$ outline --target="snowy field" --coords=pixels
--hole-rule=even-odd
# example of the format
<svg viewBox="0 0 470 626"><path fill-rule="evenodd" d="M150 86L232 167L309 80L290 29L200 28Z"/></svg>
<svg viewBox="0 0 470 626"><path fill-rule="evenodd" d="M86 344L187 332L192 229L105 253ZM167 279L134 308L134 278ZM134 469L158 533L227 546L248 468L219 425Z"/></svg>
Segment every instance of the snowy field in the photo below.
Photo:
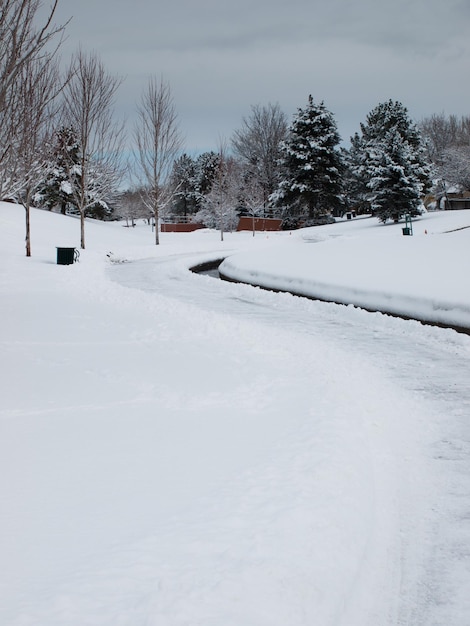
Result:
<svg viewBox="0 0 470 626"><path fill-rule="evenodd" d="M18 626L467 626L470 622L470 436L470 336L347 306L319 302L195 275L187 269L200 262L226 257L223 270L250 282L366 305L442 322L469 325L470 211L429 213L413 223L414 237L402 237L400 225L381 225L373 219L353 220L291 233L227 233L221 243L219 232L163 233L158 248L148 227L125 228L120 224L87 222L87 248L73 266L56 265L56 246L76 246L79 240L79 220L41 211L32 211L32 259L24 256L24 209L3 202L0 206L1 375L0 380L0 625Z"/></svg>

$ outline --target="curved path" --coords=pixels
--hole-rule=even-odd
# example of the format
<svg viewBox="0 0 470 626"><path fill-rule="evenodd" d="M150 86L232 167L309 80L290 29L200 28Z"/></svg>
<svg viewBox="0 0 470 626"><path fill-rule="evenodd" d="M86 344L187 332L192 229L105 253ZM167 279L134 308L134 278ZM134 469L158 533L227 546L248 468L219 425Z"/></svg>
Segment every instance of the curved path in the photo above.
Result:
<svg viewBox="0 0 470 626"><path fill-rule="evenodd" d="M470 544L469 512L470 492L470 338L451 330L428 326L354 308L299 298L288 294L265 291L245 285L226 282L188 272L188 268L197 264L199 259L187 256L180 258L142 261L112 267L110 271L113 279L123 285L151 292L209 313L220 313L235 329L240 322L262 326L269 334L274 345L295 338L313 353L322 347L318 359L328 359L328 349L345 355L340 371L342 376L364 366L366 371L377 371L397 389L397 410L403 413L410 409L410 420L414 419L415 407L421 407L425 418L412 426L420 449L406 448L406 442L396 443L402 446L403 479L409 483L401 500L396 502L399 520L397 552L389 555L390 598L396 596L387 619L383 616L375 623L444 626L464 626L470 622L470 609L466 595L470 584L470 568L468 548ZM353 597L370 592L374 585L374 557L370 556L357 578L363 581L353 593ZM387 476L378 472L382 484L376 488L387 490ZM425 501L414 509L415 499ZM391 436L399 438L400 433L391 431Z"/></svg>

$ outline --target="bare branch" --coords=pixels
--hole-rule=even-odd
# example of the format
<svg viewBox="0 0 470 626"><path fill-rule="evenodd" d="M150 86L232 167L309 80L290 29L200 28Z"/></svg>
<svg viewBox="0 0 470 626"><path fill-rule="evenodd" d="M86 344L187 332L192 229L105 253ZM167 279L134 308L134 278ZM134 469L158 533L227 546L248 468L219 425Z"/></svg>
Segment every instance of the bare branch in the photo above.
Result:
<svg viewBox="0 0 470 626"><path fill-rule="evenodd" d="M8 93L12 88L24 65L33 59L38 59L42 56L54 56L62 41L62 35L67 24L57 26L53 24L53 20L57 6L58 0L54 1L42 27L36 28L35 23L39 9L42 5L41 0L3 0L0 14L0 112L4 109ZM60 36L54 50L47 51L46 47L56 36Z"/></svg>

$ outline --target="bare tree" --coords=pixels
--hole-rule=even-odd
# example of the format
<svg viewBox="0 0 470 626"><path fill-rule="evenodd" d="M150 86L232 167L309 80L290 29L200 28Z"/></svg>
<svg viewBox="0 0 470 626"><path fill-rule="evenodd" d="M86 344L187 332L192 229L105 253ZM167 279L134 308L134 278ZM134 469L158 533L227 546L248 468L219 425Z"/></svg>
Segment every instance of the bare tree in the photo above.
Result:
<svg viewBox="0 0 470 626"><path fill-rule="evenodd" d="M18 78L18 87L16 93L18 97L16 139L14 150L14 169L12 173L16 188L16 194L26 210L26 255L31 257L30 214L30 207L32 203L33 194L44 177L47 166L47 150L53 130L53 124L57 110L55 106L56 98L61 88L60 75L58 64L54 58L31 60L24 64Z"/></svg>
<svg viewBox="0 0 470 626"><path fill-rule="evenodd" d="M455 146L445 149L442 156L442 163L438 168L438 172L442 180L465 190L470 190L470 146Z"/></svg>
<svg viewBox="0 0 470 626"><path fill-rule="evenodd" d="M227 148L225 142L222 140L218 153L218 160L217 171L211 189L202 199L202 208L196 215L196 220L201 222L210 228L218 228L220 232L221 241L224 241L224 233L227 231L232 231L238 221L238 208L240 204L239 199L241 183L240 181L241 173L240 162L231 156L227 156Z"/></svg>
<svg viewBox="0 0 470 626"><path fill-rule="evenodd" d="M8 94L7 100L4 100L4 108L0 112L0 185L1 199L6 197L15 198L16 185L17 181L15 173L17 162L15 152L15 147L18 143L17 130L20 117L20 100L18 92L12 90Z"/></svg>
<svg viewBox="0 0 470 626"><path fill-rule="evenodd" d="M31 257L30 208L33 192L41 177L46 159L45 146L53 113L52 104L60 89L57 51L61 44L65 25L57 26L52 23L58 0L54 1L43 22L39 24L39 11L42 5L41 0L2 0L0 4L0 191L22 202L26 211L26 255Z"/></svg>
<svg viewBox="0 0 470 626"><path fill-rule="evenodd" d="M240 194L241 209L252 218L252 235L255 236L256 228L256 217L265 213L264 207L265 195L265 191L259 179L249 171L245 170L241 175Z"/></svg>
<svg viewBox="0 0 470 626"><path fill-rule="evenodd" d="M38 59L42 56L53 56L60 45L61 39L55 44L55 50L46 51L46 46L58 35L62 35L66 25L56 26L53 22L58 0L54 0L42 26L36 26L37 15L42 4L41 0L2 0L0 7L0 112L4 109L9 91L13 88L24 65L28 63L33 59Z"/></svg>
<svg viewBox="0 0 470 626"><path fill-rule="evenodd" d="M459 117L452 115L447 116L441 113L422 120L419 127L427 148L429 158L433 165L435 180L434 193L439 207L443 197L448 204L448 185L465 190L470 189L470 169L469 165L470 149L470 116Z"/></svg>
<svg viewBox="0 0 470 626"><path fill-rule="evenodd" d="M0 7L0 189L3 194L15 195L12 186L19 181L12 173L15 169L18 156L15 152L19 141L17 134L21 121L21 109L24 105L24 90L21 84L26 74L34 67L34 63L44 62L44 68L55 56L61 44L63 32L66 25L56 26L53 22L58 0L54 1L42 24L38 25L38 14L42 4L41 0L1 0ZM54 41L54 47L49 46Z"/></svg>
<svg viewBox="0 0 470 626"><path fill-rule="evenodd" d="M231 141L235 154L241 158L244 162L251 180L255 178L263 191L262 208L267 207L269 197L277 187L280 177L279 161L280 155L280 144L286 137L288 124L286 116L277 103L261 107L257 105L251 107L251 116L242 119L242 127L234 133Z"/></svg>
<svg viewBox="0 0 470 626"><path fill-rule="evenodd" d="M444 152L450 148L454 148L458 146L470 146L470 116L464 116L460 118L454 115L447 116L442 113L436 114L422 120L419 125L420 131L425 141L429 156L433 163L439 165L442 161Z"/></svg>
<svg viewBox="0 0 470 626"><path fill-rule="evenodd" d="M136 219L150 220L151 215L149 211L142 202L142 190L134 188L124 191L119 198L119 212L120 216L126 219L126 225L129 226L129 220L132 221L130 225L134 227Z"/></svg>
<svg viewBox="0 0 470 626"><path fill-rule="evenodd" d="M159 220L160 212L170 200L169 183L174 162L181 150L183 142L179 129L177 116L169 84L162 79L158 80L154 77L151 77L146 88L142 94L140 104L137 108L138 118L134 129L136 174L140 184L145 191L142 199L154 216L155 228L155 244L159 245Z"/></svg>
<svg viewBox="0 0 470 626"><path fill-rule="evenodd" d="M80 214L81 234L81 248L85 249L85 218L87 210L97 203L104 203L113 198L116 193L124 171L123 160L124 125L114 121L114 100L116 92L123 79L109 74L101 61L95 53L86 54L81 49L73 56L69 71L69 77L63 93L64 101L64 123L73 128L79 143L79 163L70 163L70 179L76 181L78 167L78 184L73 185L73 202Z"/></svg>

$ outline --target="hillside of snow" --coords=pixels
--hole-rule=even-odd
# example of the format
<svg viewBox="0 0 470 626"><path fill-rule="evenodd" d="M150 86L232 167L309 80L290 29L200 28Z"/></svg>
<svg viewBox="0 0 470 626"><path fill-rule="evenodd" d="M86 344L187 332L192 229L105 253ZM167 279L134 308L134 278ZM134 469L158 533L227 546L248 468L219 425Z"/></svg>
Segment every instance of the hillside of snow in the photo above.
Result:
<svg viewBox="0 0 470 626"><path fill-rule="evenodd" d="M32 258L24 257L24 209L0 202L1 377L0 386L0 624L7 626L340 626L466 626L470 623L468 502L470 479L470 336L347 306L319 302L196 275L187 269L204 261L223 258L238 277L277 288L290 285L365 295L373 309L374 298L445 313L446 319L466 321L469 303L468 274L470 212L428 213L414 223L414 237L402 237L400 225L382 225L368 218L289 233L226 233L222 242L218 232L162 233L158 248L149 227L86 221L87 248L73 266L56 264L56 247L77 246L81 229L76 218L32 210Z"/></svg>

